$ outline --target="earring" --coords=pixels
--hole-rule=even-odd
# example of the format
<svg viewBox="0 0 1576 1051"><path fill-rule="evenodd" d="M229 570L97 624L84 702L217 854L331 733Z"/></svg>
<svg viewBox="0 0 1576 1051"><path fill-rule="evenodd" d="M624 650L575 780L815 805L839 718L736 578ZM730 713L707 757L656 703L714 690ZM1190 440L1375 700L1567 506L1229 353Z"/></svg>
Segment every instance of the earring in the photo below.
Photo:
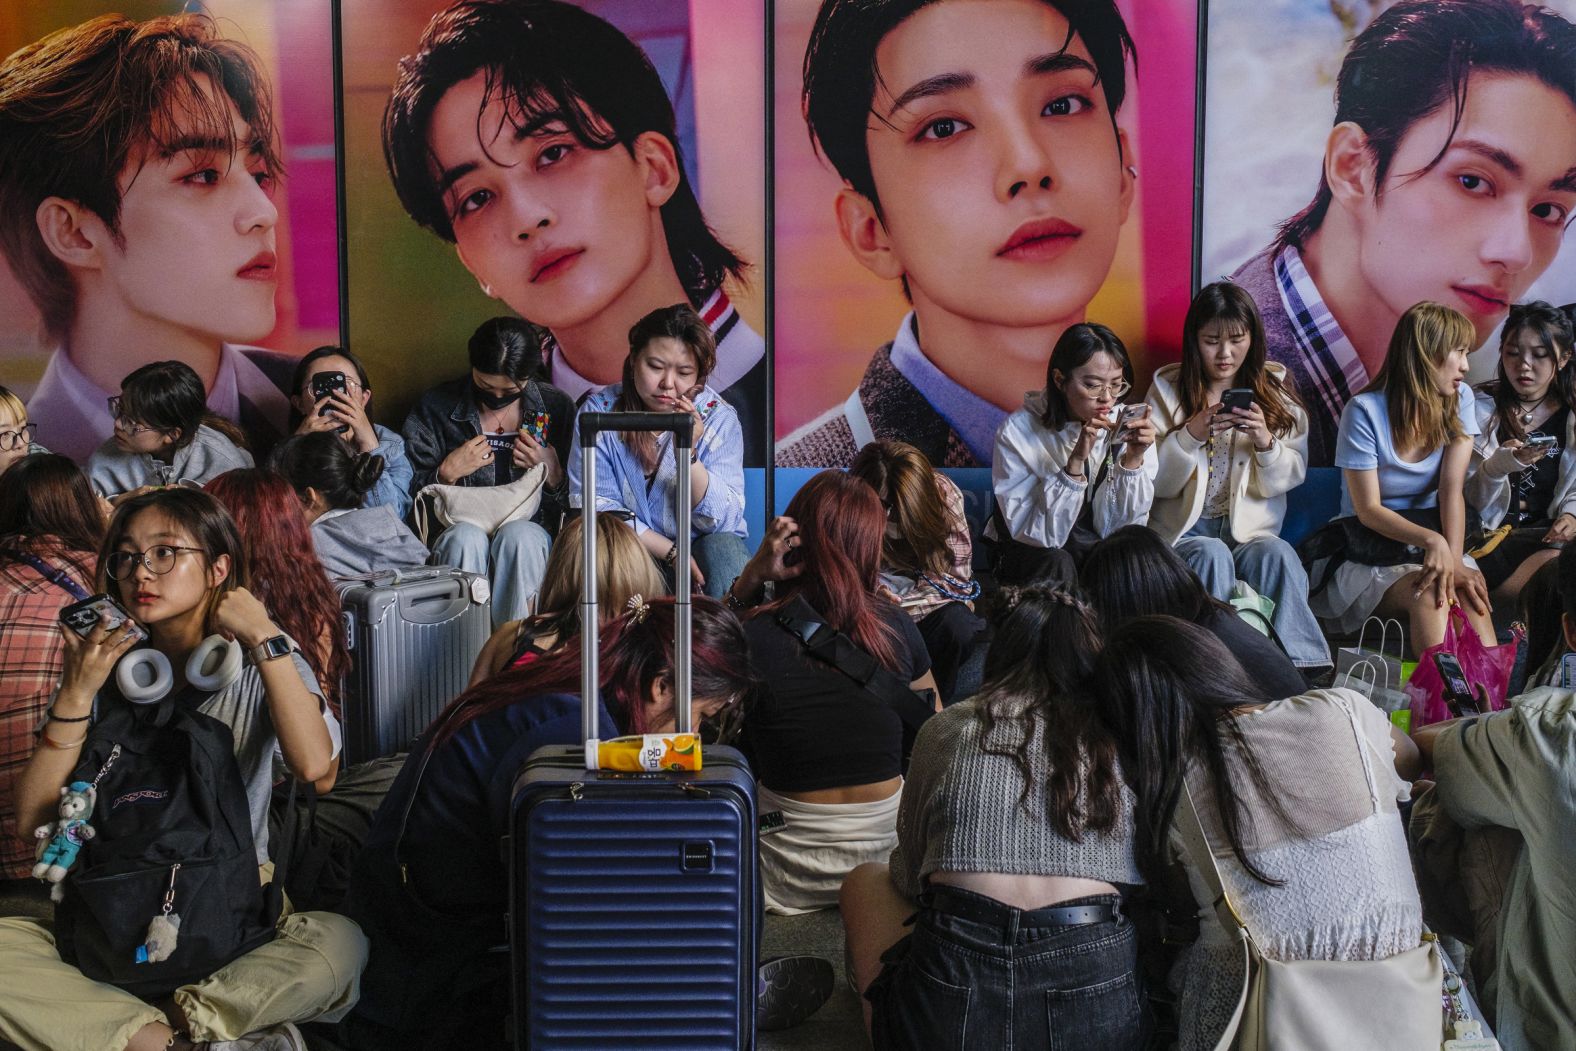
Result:
<svg viewBox="0 0 1576 1051"><path fill-rule="evenodd" d="M490 298L497 298L493 288L488 284L482 281L481 288L485 295Z"/></svg>
<svg viewBox="0 0 1576 1051"><path fill-rule="evenodd" d="M1130 164L1125 167L1126 171L1132 179L1136 181L1138 178L1138 171L1135 165Z"/></svg>

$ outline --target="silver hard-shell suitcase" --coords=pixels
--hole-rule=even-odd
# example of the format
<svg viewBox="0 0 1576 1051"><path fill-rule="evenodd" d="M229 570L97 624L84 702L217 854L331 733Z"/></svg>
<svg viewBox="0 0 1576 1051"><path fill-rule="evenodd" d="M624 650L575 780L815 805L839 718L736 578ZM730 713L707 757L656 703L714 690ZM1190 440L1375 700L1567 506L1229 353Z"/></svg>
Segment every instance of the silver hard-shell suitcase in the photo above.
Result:
<svg viewBox="0 0 1576 1051"><path fill-rule="evenodd" d="M351 664L342 703L345 764L356 763L405 750L466 686L476 658L491 633L490 590L486 579L449 567L424 567L375 575L368 579L337 580Z"/></svg>

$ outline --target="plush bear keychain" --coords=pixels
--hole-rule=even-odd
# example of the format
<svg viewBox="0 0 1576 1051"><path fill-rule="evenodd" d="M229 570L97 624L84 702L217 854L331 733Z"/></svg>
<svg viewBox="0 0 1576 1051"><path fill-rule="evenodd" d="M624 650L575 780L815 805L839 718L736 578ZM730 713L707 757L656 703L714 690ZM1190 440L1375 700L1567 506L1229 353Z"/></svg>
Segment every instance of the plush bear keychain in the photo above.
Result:
<svg viewBox="0 0 1576 1051"><path fill-rule="evenodd" d="M175 952L181 921L179 914L173 912L176 875L181 867L180 863L174 863L171 868L169 885L162 904L161 912L153 917L143 944L135 950L134 963L158 963L170 957Z"/></svg>
<svg viewBox="0 0 1576 1051"><path fill-rule="evenodd" d="M61 798L58 808L58 819L35 829L34 836L41 841L37 861L32 870L33 877L52 883L51 898L57 903L62 900L64 890L62 882L68 870L75 862L83 844L94 836L95 830L87 823L96 803L96 787L86 782L78 781L61 788Z"/></svg>

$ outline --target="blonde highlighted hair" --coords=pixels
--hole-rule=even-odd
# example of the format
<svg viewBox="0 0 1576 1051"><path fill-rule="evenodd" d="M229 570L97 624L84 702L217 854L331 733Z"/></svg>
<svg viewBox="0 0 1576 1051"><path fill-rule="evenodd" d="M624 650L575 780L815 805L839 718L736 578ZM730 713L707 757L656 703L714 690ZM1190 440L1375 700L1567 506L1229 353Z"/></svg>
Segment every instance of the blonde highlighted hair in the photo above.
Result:
<svg viewBox="0 0 1576 1051"><path fill-rule="evenodd" d="M1440 448L1465 437L1457 401L1461 394L1445 395L1438 392L1437 371L1452 351L1463 348L1469 351L1475 346L1476 332L1470 320L1458 311L1427 300L1414 305L1403 314L1394 329L1382 367L1364 392L1384 392L1395 447L1399 449Z"/></svg>
<svg viewBox="0 0 1576 1051"><path fill-rule="evenodd" d="M650 554L645 549L632 528L613 514L601 514L596 520L598 618L604 623L622 614L629 599L636 594L648 599L667 594L666 584ZM550 552L537 605L539 613L525 622L524 629L537 636L554 631L560 640L579 633L581 596L583 585L583 518L575 518L564 524Z"/></svg>
<svg viewBox="0 0 1576 1051"><path fill-rule="evenodd" d="M20 425L28 419L25 403L14 393L4 386L0 386L0 416L8 417L13 424Z"/></svg>

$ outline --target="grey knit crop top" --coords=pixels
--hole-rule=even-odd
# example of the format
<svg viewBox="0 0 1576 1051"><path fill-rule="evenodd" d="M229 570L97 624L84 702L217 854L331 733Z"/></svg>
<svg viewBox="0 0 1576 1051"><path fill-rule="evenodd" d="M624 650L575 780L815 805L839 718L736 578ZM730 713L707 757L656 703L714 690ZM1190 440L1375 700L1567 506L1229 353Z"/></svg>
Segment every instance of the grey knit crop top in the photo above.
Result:
<svg viewBox="0 0 1576 1051"><path fill-rule="evenodd" d="M1122 789L1123 806L1113 829L1085 832L1080 843L1059 836L1046 816L1049 759L1045 750L1043 721L1036 720L1027 755L1034 780L1023 803L1024 775L1012 756L985 753L981 697L953 705L927 721L918 735L903 791L897 823L898 843L890 858L891 877L898 890L911 898L917 897L928 874L939 871L1078 877L1128 885L1143 883L1133 855L1133 797L1124 783ZM1022 736L1025 704L998 701L999 716L989 743L1010 752Z"/></svg>

